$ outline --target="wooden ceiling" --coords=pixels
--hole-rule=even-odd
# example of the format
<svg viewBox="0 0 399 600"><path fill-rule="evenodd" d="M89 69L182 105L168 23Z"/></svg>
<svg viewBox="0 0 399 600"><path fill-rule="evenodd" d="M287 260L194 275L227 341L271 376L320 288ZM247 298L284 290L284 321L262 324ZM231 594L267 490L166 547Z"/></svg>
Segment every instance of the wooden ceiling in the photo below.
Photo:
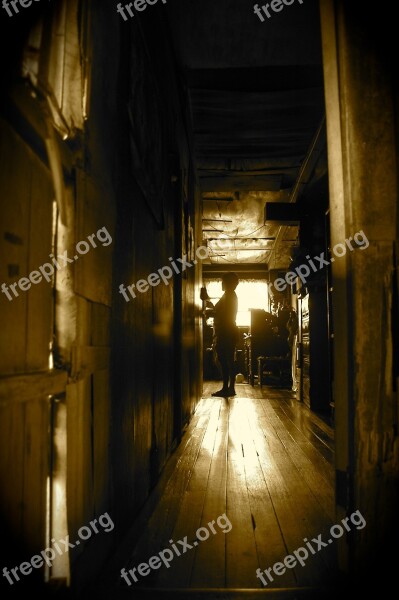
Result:
<svg viewBox="0 0 399 600"><path fill-rule="evenodd" d="M277 224L263 222L265 201L291 201L298 178L324 114L324 100L318 0L308 0L304 4L295 3L263 23L253 14L253 3L242 0L176 0L169 6L168 15L177 57L189 89L195 144L196 164L203 194L203 235L212 249L210 263L221 265L243 263L281 269L288 266L292 246L296 244L297 228L289 227L281 231ZM225 239L223 251L216 250L215 241L219 236Z"/></svg>

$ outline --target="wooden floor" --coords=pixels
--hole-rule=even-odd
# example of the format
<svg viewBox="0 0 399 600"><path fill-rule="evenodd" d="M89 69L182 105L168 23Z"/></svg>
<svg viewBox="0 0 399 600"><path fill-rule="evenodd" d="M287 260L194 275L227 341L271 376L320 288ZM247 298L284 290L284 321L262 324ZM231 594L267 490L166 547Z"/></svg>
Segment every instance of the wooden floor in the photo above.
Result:
<svg viewBox="0 0 399 600"><path fill-rule="evenodd" d="M289 554L320 534L324 540L334 522L333 466L334 444L333 430L325 419L321 419L297 401L290 391L242 384L237 386L237 397L228 399L212 398L210 393L217 389L218 383L207 383L204 388L204 395L184 436L135 527L129 534L117 558L117 568L111 577L112 597L150 597L148 590L165 598L160 590L170 590L170 597L203 597L207 590L232 590L224 597L257 597L256 591L265 588L256 576L256 568L263 570L282 560ZM298 566L273 579L265 590L275 590L276 597L301 597L300 589L328 588L335 575L335 545L331 544L308 558L305 567ZM192 547L180 556L175 553L169 568L164 565L144 576L135 571L138 581L129 587L120 576L120 569L132 569L171 546L172 542L182 551L183 546L176 541L186 539ZM201 526L201 537L210 536L199 543L195 535ZM213 520L216 533L212 533L210 524ZM216 593L209 592L208 597L219 597ZM225 513L227 519L216 519Z"/></svg>

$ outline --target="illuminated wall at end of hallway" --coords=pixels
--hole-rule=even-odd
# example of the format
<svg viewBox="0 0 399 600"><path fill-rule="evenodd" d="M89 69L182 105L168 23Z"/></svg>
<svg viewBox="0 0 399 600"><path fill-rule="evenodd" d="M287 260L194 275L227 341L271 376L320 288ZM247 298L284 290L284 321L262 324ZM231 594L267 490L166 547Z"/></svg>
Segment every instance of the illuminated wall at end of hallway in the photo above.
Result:
<svg viewBox="0 0 399 600"><path fill-rule="evenodd" d="M237 325L245 327L250 325L250 314L249 309L253 308L267 310L269 309L269 303L268 286L266 280L259 280L241 279L236 290L238 301ZM223 293L221 279L212 279L205 282L209 297L214 304L219 300Z"/></svg>

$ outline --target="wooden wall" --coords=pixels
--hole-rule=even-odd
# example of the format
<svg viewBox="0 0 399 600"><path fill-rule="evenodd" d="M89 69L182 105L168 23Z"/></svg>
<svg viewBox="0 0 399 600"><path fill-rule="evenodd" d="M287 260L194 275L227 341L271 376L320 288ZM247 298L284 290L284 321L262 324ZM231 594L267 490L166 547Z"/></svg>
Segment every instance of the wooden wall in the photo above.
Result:
<svg viewBox="0 0 399 600"><path fill-rule="evenodd" d="M43 548L46 516L46 483L49 470L48 450L49 446L50 404L48 396L55 387L65 385L65 378L51 381L47 376L53 324L53 293L51 284L44 281L25 292L17 288L19 295L10 301L4 293L0 296L0 436L2 447L0 454L0 506L2 530L11 534L16 548L9 547L7 558L38 548ZM49 171L3 118L0 122L0 253L0 280L8 285L27 275L46 261L51 250L53 198Z"/></svg>
<svg viewBox="0 0 399 600"><path fill-rule="evenodd" d="M90 14L84 38L89 40L85 76L91 90L84 129L73 132L67 141L52 133L54 156L46 152L49 112L19 84L11 87L1 126L0 164L1 222L1 282L11 283L46 262L54 242L58 254L76 255L75 245L105 226L112 238L110 246L94 248L58 272L53 283L42 282L11 302L1 293L0 411L2 416L0 445L1 513L9 525L10 539L26 544L18 549L23 561L47 546L46 519L50 515L51 533L77 539L79 528L107 511L117 527L113 533L94 536L69 553L72 587L79 587L92 578L116 541L133 521L171 453L200 396L200 319L198 296L199 265L127 303L119 292L119 284L130 285L160 268L200 244L199 195L193 168L185 91L176 74L176 67L162 23L155 15L150 27L137 23L127 29L122 21L109 19L109 7L96 4ZM133 115L144 115L146 138L136 131L140 156L146 156L144 179L131 146L132 121L127 108L133 104ZM61 503L48 512L46 489L56 480ZM58 217L53 231L53 200L58 199ZM68 581L68 571L59 566L56 575ZM151 190L151 182L156 180L162 195ZM133 78L134 67L140 68L141 81ZM59 160L58 176L50 159ZM69 15L73 19L73 0L69 0ZM52 48L41 49L45 60ZM13 119L16 109L24 118ZM5 565L14 566L8 554ZM154 80L157 87L157 98L154 102ZM49 363L51 344L53 365Z"/></svg>
<svg viewBox="0 0 399 600"><path fill-rule="evenodd" d="M336 433L337 513L339 517L359 509L368 525L340 543L341 567L357 572L358 582L365 583L364 573L368 573L366 588L380 587L382 574L385 583L395 580L395 560L389 549L391 541L397 537L399 528L398 511L399 438L398 433L398 318L397 263L398 233L397 108L398 104L396 80L397 60L392 44L396 34L390 24L394 22L389 12L372 14L357 10L361 5L322 1L321 5L328 140L331 222L331 244L339 243L362 230L367 239L367 248L349 253L333 265L334 357L334 397L336 413Z"/></svg>
<svg viewBox="0 0 399 600"><path fill-rule="evenodd" d="M135 510L142 506L180 435L182 428L190 418L200 395L201 366L199 362L200 324L194 298L198 295L199 266L173 277L168 285L161 284L126 302L118 290L120 284L131 285L170 263L169 258L179 258L188 251L189 215L197 243L198 223L194 215L199 199L191 159L190 140L187 134L185 92L176 75L173 59L162 21L154 14L149 25L132 23L129 36L123 49L120 98L122 104L132 102L131 91L126 75L131 65L141 64L138 58L129 56L128 48L136 48L131 39L142 39L146 52L145 67L140 75L145 81L140 86L144 91L143 122L148 118L147 140L141 151L151 157L150 171L155 180L161 179L162 192L154 205L146 195L142 183L135 178L130 159L130 144L126 114L120 114L121 146L118 167L118 207L114 269L113 344L113 395L117 399L113 406L113 429L115 433L113 451L115 488L124 491L115 500L120 518L131 518ZM148 106L160 112L157 118L153 112L147 117ZM161 142L162 137L163 153L157 147ZM162 119L162 131L156 128ZM156 94L156 103L149 97Z"/></svg>

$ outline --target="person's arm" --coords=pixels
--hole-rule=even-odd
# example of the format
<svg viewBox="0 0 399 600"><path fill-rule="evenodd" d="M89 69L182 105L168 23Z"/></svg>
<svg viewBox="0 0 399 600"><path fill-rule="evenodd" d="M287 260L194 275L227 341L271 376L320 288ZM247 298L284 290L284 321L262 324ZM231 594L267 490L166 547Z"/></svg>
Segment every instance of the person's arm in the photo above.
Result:
<svg viewBox="0 0 399 600"><path fill-rule="evenodd" d="M215 307L211 301L207 300L206 303L204 311L203 311L206 318L215 317Z"/></svg>

